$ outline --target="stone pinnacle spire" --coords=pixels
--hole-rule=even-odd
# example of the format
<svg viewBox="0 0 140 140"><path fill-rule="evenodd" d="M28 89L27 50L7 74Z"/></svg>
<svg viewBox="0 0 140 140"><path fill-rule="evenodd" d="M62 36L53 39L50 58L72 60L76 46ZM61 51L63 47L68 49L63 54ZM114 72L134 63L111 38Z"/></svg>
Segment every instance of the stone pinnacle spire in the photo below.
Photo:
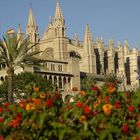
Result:
<svg viewBox="0 0 140 140"><path fill-rule="evenodd" d="M57 0L56 7L55 15L55 19L61 19L62 18L63 19L61 8L58 0Z"/></svg>
<svg viewBox="0 0 140 140"><path fill-rule="evenodd" d="M92 34L91 34L89 25L87 23L85 32L84 43L86 43L91 42L92 44Z"/></svg>
<svg viewBox="0 0 140 140"><path fill-rule="evenodd" d="M31 26L36 28L36 24L35 19L33 15L32 8L30 8L29 13L28 23L27 26Z"/></svg>
<svg viewBox="0 0 140 140"><path fill-rule="evenodd" d="M33 15L32 9L30 6L29 14L28 23L27 24L26 33L29 37L31 42L36 42L38 39L38 28L36 24L35 19Z"/></svg>

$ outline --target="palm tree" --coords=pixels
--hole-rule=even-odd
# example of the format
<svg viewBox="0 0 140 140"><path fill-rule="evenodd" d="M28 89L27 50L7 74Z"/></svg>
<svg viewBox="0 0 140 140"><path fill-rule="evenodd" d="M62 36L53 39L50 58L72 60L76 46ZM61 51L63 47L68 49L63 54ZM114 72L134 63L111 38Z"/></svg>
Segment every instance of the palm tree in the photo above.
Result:
<svg viewBox="0 0 140 140"><path fill-rule="evenodd" d="M40 52L38 51L32 51L33 49L38 43L31 44L29 40L29 38L24 38L21 42L21 37L17 37L19 36L15 33L11 34L5 34L7 35L3 36L3 39L0 39L0 64L6 64L6 69L8 80L8 102L13 102L13 85L14 81L13 80L15 69L20 66L20 67L24 68L25 65L31 65L36 60L34 56L38 54Z"/></svg>

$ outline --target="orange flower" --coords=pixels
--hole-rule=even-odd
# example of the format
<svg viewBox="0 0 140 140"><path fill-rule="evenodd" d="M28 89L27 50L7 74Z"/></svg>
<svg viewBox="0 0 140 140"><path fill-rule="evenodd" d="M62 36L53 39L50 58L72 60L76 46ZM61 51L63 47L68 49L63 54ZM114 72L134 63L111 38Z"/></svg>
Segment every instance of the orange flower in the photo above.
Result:
<svg viewBox="0 0 140 140"><path fill-rule="evenodd" d="M102 108L105 114L106 115L110 115L112 111L113 106L110 104L105 104L105 106L104 104Z"/></svg>
<svg viewBox="0 0 140 140"><path fill-rule="evenodd" d="M86 120L87 120L87 117L84 115L83 114L79 120L80 122L81 123Z"/></svg>
<svg viewBox="0 0 140 140"><path fill-rule="evenodd" d="M108 87L115 87L115 84L111 82L109 82L108 85Z"/></svg>
<svg viewBox="0 0 140 140"><path fill-rule="evenodd" d="M36 106L41 107L42 103L42 100L38 98L33 98L32 101Z"/></svg>
<svg viewBox="0 0 140 140"><path fill-rule="evenodd" d="M86 93L85 91L80 91L80 93L79 94L83 96L87 94Z"/></svg>
<svg viewBox="0 0 140 140"><path fill-rule="evenodd" d="M110 94L114 93L116 90L116 88L114 87L108 87L107 92Z"/></svg>
<svg viewBox="0 0 140 140"><path fill-rule="evenodd" d="M38 86L34 86L34 90L35 92L39 92L39 87Z"/></svg>
<svg viewBox="0 0 140 140"><path fill-rule="evenodd" d="M95 110L97 108L99 104L96 102L95 103L94 101L93 106Z"/></svg>
<svg viewBox="0 0 140 140"><path fill-rule="evenodd" d="M39 94L40 98L44 99L46 96L46 94L45 93L41 93Z"/></svg>
<svg viewBox="0 0 140 140"><path fill-rule="evenodd" d="M108 87L107 92L110 94L114 93L116 90L115 84L110 82L109 84L108 82Z"/></svg>
<svg viewBox="0 0 140 140"><path fill-rule="evenodd" d="M35 110L35 104L31 103L29 103L26 105L26 109L27 111L31 110Z"/></svg>
<svg viewBox="0 0 140 140"><path fill-rule="evenodd" d="M97 100L98 104L101 104L102 100L100 95Z"/></svg>

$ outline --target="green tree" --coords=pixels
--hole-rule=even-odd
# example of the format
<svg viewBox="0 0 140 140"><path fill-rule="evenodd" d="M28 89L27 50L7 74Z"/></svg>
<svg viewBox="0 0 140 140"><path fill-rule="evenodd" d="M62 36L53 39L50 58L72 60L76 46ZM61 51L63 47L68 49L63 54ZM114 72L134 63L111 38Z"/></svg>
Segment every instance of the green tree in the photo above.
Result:
<svg viewBox="0 0 140 140"><path fill-rule="evenodd" d="M15 70L18 66L23 67L28 64L28 65L33 64L33 63L36 59L34 58L33 60L33 56L34 56L40 52L38 51L32 51L32 49L39 43L32 44L30 43L29 38L22 38L22 42L21 40L21 36L20 38L17 37L19 36L15 33L11 34L6 34L6 35L2 37L4 38L0 40L0 64L6 64L6 69L8 80L8 100L9 102L13 102L13 78Z"/></svg>
<svg viewBox="0 0 140 140"><path fill-rule="evenodd" d="M34 85L36 85L41 89L39 90L43 92L50 91L54 90L54 86L51 82L46 80L42 75L34 73L28 72L23 72L21 73L17 74L19 75L14 75L14 80L13 91L17 98L19 99L23 98L27 98L31 96L29 95L33 93L33 89ZM2 85L0 85L0 98L4 99L3 100L3 102L6 98L7 93L8 95L8 81L7 76L6 78ZM21 94L24 93L24 95Z"/></svg>

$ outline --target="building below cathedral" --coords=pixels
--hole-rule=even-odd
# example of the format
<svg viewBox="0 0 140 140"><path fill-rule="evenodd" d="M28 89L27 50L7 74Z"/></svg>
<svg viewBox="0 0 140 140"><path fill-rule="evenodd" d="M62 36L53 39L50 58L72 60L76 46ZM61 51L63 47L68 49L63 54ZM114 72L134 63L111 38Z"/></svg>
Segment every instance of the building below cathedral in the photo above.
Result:
<svg viewBox="0 0 140 140"><path fill-rule="evenodd" d="M129 45L126 39L122 45L119 41L116 47L113 40L109 40L108 44L104 44L103 38L99 38L94 41L93 40L89 25L87 23L85 30L84 40L79 42L77 34L74 34L73 40L69 38L66 33L66 29L65 20L62 14L61 8L59 3L57 0L55 13L54 18L50 18L48 25L44 34L42 38L39 38L38 27L35 21L33 14L32 9L30 8L28 21L25 35L29 36L31 43L39 42L39 45L33 49L43 51L38 57L39 59L43 60L42 64L43 68L39 69L35 68L30 71L34 71L33 72L42 74L47 80L51 80L53 84L59 87L60 89L65 90L72 89L72 87L77 87L80 91L80 78L81 74L85 73L94 75L96 77L101 77L110 73L113 73L117 75L117 77L121 78L123 82L122 83L123 88L131 88L138 87L140 83L139 82L140 58L140 53L137 48L129 49ZM3 80L6 74L4 70L1 70L0 73L1 80ZM23 35L20 25L18 31L18 35ZM21 69L16 72L21 72ZM28 67L26 70L29 71ZM3 67L5 66L0 66Z"/></svg>

